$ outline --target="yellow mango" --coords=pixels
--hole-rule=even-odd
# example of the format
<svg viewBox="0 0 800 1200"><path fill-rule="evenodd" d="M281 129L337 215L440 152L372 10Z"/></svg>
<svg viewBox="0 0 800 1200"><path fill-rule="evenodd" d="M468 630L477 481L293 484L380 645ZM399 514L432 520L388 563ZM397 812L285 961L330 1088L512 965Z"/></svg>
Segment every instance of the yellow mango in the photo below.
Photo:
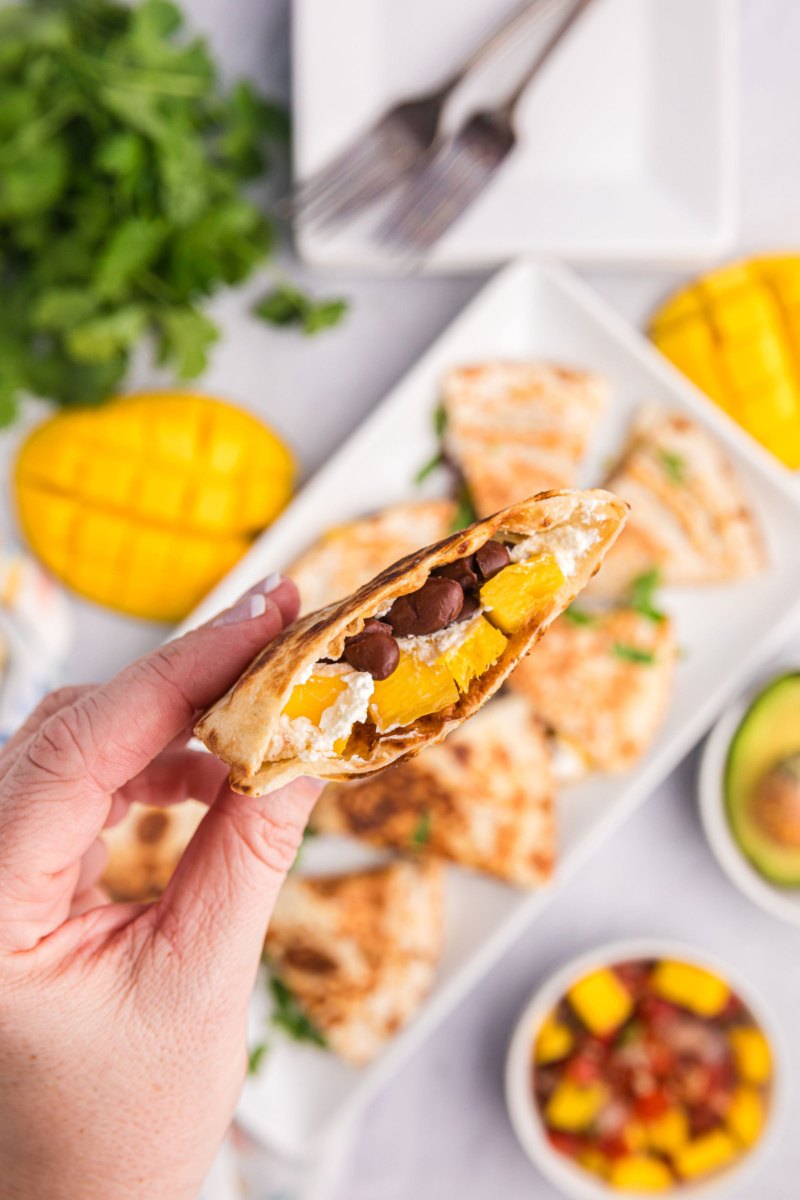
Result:
<svg viewBox="0 0 800 1200"><path fill-rule="evenodd" d="M645 1123L647 1138L650 1148L663 1154L672 1155L684 1146L689 1141L689 1124L687 1114L682 1108L677 1107L669 1110L659 1117Z"/></svg>
<svg viewBox="0 0 800 1200"><path fill-rule="evenodd" d="M570 1029L556 1018L555 1013L551 1011L542 1023L536 1038L534 1048L534 1060L537 1065L541 1065L562 1059L572 1050L574 1043L574 1038Z"/></svg>
<svg viewBox="0 0 800 1200"><path fill-rule="evenodd" d="M769 1079L772 1071L771 1053L768 1041L762 1032L754 1027L739 1027L731 1030L729 1037L739 1076L744 1082L757 1085L765 1084Z"/></svg>
<svg viewBox="0 0 800 1200"><path fill-rule="evenodd" d="M551 1128L565 1132L578 1132L588 1127L595 1119L606 1101L607 1091L602 1083L593 1083L586 1085L580 1085L565 1079L558 1083L547 1103L545 1110L546 1121Z"/></svg>
<svg viewBox="0 0 800 1200"><path fill-rule="evenodd" d="M441 660L453 677L460 691L466 693L472 679L480 676L497 661L507 643L505 636L484 618L480 617L469 635L461 645L445 653Z"/></svg>
<svg viewBox="0 0 800 1200"><path fill-rule="evenodd" d="M554 557L549 554L542 554L526 562L508 565L484 584L480 592L481 599L488 612L489 620L506 634L513 634L525 625L534 613L548 611L554 595L564 584L564 576Z"/></svg>
<svg viewBox="0 0 800 1200"><path fill-rule="evenodd" d="M662 1192L671 1189L674 1183L673 1176L667 1165L657 1158L643 1154L633 1154L618 1158L611 1163L608 1174L608 1180L612 1187L625 1191L652 1193Z"/></svg>
<svg viewBox="0 0 800 1200"><path fill-rule="evenodd" d="M609 1172L610 1164L608 1157L592 1147L587 1147L579 1152L578 1156L578 1160L581 1166L587 1170L604 1178L607 1178Z"/></svg>
<svg viewBox="0 0 800 1200"><path fill-rule="evenodd" d="M765 1105L762 1096L755 1088L745 1085L737 1088L725 1118L727 1127L743 1146L750 1146L760 1137L765 1121Z"/></svg>
<svg viewBox="0 0 800 1200"><path fill-rule="evenodd" d="M304 683L295 685L282 711L291 721L299 717L304 717L310 721L312 725L319 727L323 714L336 700L346 688L347 684L340 676L312 675ZM343 752L349 737L339 739L333 743L334 750L337 754Z"/></svg>
<svg viewBox="0 0 800 1200"><path fill-rule="evenodd" d="M602 968L577 981L568 991L567 996L572 1008L591 1032L604 1036L614 1031L629 1017L633 1009L633 999L618 977L609 968Z"/></svg>
<svg viewBox="0 0 800 1200"><path fill-rule="evenodd" d="M651 978L651 986L656 995L674 1004L679 1005L705 1017L717 1016L725 1007L730 997L730 988L722 978L694 965L676 961L662 960L657 965Z"/></svg>
<svg viewBox="0 0 800 1200"><path fill-rule="evenodd" d="M718 1169L730 1163L738 1155L737 1146L731 1135L720 1129L716 1129L689 1142L673 1156L673 1164L678 1174L685 1179L692 1179Z"/></svg>
<svg viewBox="0 0 800 1200"><path fill-rule="evenodd" d="M641 1121L635 1120L629 1120L623 1127L621 1136L628 1150L632 1152L645 1151L648 1147L649 1142L647 1128Z"/></svg>
<svg viewBox="0 0 800 1200"><path fill-rule="evenodd" d="M402 650L397 668L386 680L376 681L369 710L379 732L384 732L391 726L405 726L425 715L437 712L458 702L458 689L451 673L441 660L431 664L422 663L410 652Z"/></svg>
<svg viewBox="0 0 800 1200"><path fill-rule="evenodd" d="M93 600L136 616L174 622L184 616L245 552L257 534L278 514L290 497L295 469L290 452L272 431L253 416L226 403L198 395L166 392L121 397L98 409L64 411L35 429L22 446L15 468L16 505L23 532L38 558L70 587Z"/></svg>

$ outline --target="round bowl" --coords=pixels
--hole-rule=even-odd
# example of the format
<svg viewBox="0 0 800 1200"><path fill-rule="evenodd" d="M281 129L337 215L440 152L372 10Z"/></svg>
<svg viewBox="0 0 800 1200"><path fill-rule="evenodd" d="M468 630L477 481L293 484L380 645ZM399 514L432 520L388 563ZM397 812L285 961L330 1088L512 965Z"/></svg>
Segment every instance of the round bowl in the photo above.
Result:
<svg viewBox="0 0 800 1200"><path fill-rule="evenodd" d="M550 1144L536 1106L531 1086L532 1045L542 1021L576 980L596 969L626 960L646 958L666 958L684 961L722 975L747 1006L770 1043L773 1060L773 1073L768 1117L760 1139L736 1164L714 1176L692 1184L682 1184L663 1195L716 1198L742 1185L761 1163L773 1144L785 1113L786 1085L783 1065L786 1061L782 1038L771 1015L753 989L725 964L703 951L685 944L661 939L632 939L604 945L569 962L553 974L535 993L523 1009L511 1039L506 1062L505 1091L510 1120L521 1146L531 1160L553 1185L574 1200L607 1200L611 1197L631 1197L639 1194L614 1188L555 1150Z"/></svg>
<svg viewBox="0 0 800 1200"><path fill-rule="evenodd" d="M771 883L758 872L741 850L732 833L726 811L724 791L724 776L730 744L753 699L770 682L766 679L746 697L733 704L721 715L709 736L702 756L698 778L699 807L702 825L713 854L722 869L734 885L752 901L771 915L795 925L800 925L800 888L790 889Z"/></svg>

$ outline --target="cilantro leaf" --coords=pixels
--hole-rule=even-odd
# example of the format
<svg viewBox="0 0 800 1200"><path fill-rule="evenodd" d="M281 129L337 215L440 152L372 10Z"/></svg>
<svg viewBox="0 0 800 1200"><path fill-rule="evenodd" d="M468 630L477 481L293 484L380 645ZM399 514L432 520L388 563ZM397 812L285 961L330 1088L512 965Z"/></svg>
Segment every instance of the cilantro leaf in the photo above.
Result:
<svg viewBox="0 0 800 1200"><path fill-rule="evenodd" d="M655 661L655 655L651 652L626 643L615 642L613 648L613 654L620 659L632 663L644 665L652 665Z"/></svg>
<svg viewBox="0 0 800 1200"><path fill-rule="evenodd" d="M260 1042L250 1050L248 1060L248 1067L247 1072L249 1076L254 1076L258 1073L264 1058L268 1052L269 1046L267 1042Z"/></svg>
<svg viewBox="0 0 800 1200"><path fill-rule="evenodd" d="M425 846L430 842L432 831L432 819L430 813L426 811L421 813L410 835L410 843L413 848L421 848Z"/></svg>
<svg viewBox="0 0 800 1200"><path fill-rule="evenodd" d="M462 485L456 497L457 503L457 508L451 523L450 532L454 533L474 523L478 518L475 508L466 485Z"/></svg>
<svg viewBox="0 0 800 1200"><path fill-rule="evenodd" d="M447 423L447 414L444 405L439 403L433 412L433 424L435 433L441 438L444 434Z"/></svg>
<svg viewBox="0 0 800 1200"><path fill-rule="evenodd" d="M562 613L562 617L566 619L573 624L578 626L585 627L594 625L596 620L594 615L581 609L575 607L571 605Z"/></svg>
<svg viewBox="0 0 800 1200"><path fill-rule="evenodd" d="M666 615L654 606L654 595L661 581L660 573L657 568L653 568L634 579L629 589L629 603L631 607L642 615L657 623L661 623L666 619Z"/></svg>
<svg viewBox="0 0 800 1200"><path fill-rule="evenodd" d="M662 449L657 450L657 456L660 463L671 482L677 485L683 485L686 481L686 465L684 459L679 455L673 452Z"/></svg>
<svg viewBox="0 0 800 1200"><path fill-rule="evenodd" d="M417 485L421 484L434 470L444 462L443 454L439 451L419 469L414 478L414 483Z"/></svg>
<svg viewBox="0 0 800 1200"><path fill-rule="evenodd" d="M329 299L317 301L288 283L279 283L274 290L262 299L256 306L254 311L260 318L276 326L299 326L307 336L311 336L325 328L331 327L339 323L347 311L348 305L344 299Z"/></svg>
<svg viewBox="0 0 800 1200"><path fill-rule="evenodd" d="M269 985L274 1007L271 1019L273 1025L279 1028L294 1040L308 1042L327 1049L326 1040L305 1014L291 990L276 976L271 976Z"/></svg>

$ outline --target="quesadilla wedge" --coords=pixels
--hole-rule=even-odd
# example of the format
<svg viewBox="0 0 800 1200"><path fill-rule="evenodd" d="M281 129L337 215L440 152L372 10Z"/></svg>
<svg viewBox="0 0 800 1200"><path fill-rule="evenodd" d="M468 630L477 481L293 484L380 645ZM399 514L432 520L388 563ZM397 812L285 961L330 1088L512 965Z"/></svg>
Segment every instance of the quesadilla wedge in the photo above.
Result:
<svg viewBox="0 0 800 1200"><path fill-rule="evenodd" d="M485 872L522 887L534 887L547 881L552 872L556 851L553 783L548 743L543 729L521 697L505 696L493 699L475 717L449 735L441 744L426 749L416 758L362 781L328 784L311 817L314 829L322 833L353 835L379 847L388 847L442 858Z"/></svg>
<svg viewBox="0 0 800 1200"><path fill-rule="evenodd" d="M185 849L207 810L206 806L195 800L188 800L169 807L147 806L134 802L121 822L104 830L101 836L108 849L108 858L101 882L114 900L148 902L158 899L166 887Z"/></svg>
<svg viewBox="0 0 800 1200"><path fill-rule="evenodd" d="M577 467L585 454L591 436L608 403L609 387L605 380L589 372L546 363L496 362L456 368L448 372L443 381L442 402L446 419L444 443L448 457L462 472L477 513L484 516L543 490L574 487Z"/></svg>
<svg viewBox="0 0 800 1200"><path fill-rule="evenodd" d="M585 771L622 772L633 766L653 741L662 723L672 692L677 654L674 626L667 615L657 621L632 609L622 608L603 613L566 613L553 623L547 635L516 668L508 680L510 687L526 699L532 711L552 733L555 743L555 769L562 782L575 781L581 774L578 763L585 763ZM577 756L577 763L570 768L570 757Z"/></svg>
<svg viewBox="0 0 800 1200"><path fill-rule="evenodd" d="M343 601L299 619L265 648L229 692L200 719L195 731L207 747L230 766L231 787L246 794L264 794L300 775L339 780L371 774L438 741L482 706L520 659L587 582L623 526L626 505L604 491L545 493L488 518L396 563Z"/></svg>
<svg viewBox="0 0 800 1200"><path fill-rule="evenodd" d="M664 584L704 584L729 582L755 576L767 566L763 540L743 487L722 447L706 430L680 413L666 411L656 405L648 405L636 416L622 460L609 479L607 486L632 506L626 529L592 586L592 593L619 597L636 577L656 567Z"/></svg>
<svg viewBox="0 0 800 1200"><path fill-rule="evenodd" d="M431 989L442 947L444 919L444 880L439 864L401 861L359 873L319 877L290 874L282 887L268 928L264 957L275 976L283 982L332 1051L354 1066L363 1066L372 1060L385 1043L407 1023Z"/></svg>
<svg viewBox="0 0 800 1200"><path fill-rule="evenodd" d="M301 614L322 608L339 600L363 585L382 570L423 546L437 542L451 532L457 506L453 499L443 499L396 504L378 512L330 529L292 563L285 573L296 583L301 596Z"/></svg>

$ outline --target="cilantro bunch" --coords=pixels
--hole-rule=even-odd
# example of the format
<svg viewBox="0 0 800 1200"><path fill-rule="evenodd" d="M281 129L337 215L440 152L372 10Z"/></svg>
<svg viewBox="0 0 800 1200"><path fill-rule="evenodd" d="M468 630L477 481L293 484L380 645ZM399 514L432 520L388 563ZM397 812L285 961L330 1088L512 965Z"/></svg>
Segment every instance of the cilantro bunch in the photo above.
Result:
<svg viewBox="0 0 800 1200"><path fill-rule="evenodd" d="M271 248L271 223L242 193L243 184L265 171L267 144L287 136L286 116L243 81L223 95L205 41L180 37L182 14L170 0L145 0L133 8L113 0L31 0L0 7L0 424L13 420L20 395L27 391L67 404L102 401L124 376L132 347L147 331L153 335L159 359L185 380L201 373L217 330L199 305L221 285L240 282Z"/></svg>

